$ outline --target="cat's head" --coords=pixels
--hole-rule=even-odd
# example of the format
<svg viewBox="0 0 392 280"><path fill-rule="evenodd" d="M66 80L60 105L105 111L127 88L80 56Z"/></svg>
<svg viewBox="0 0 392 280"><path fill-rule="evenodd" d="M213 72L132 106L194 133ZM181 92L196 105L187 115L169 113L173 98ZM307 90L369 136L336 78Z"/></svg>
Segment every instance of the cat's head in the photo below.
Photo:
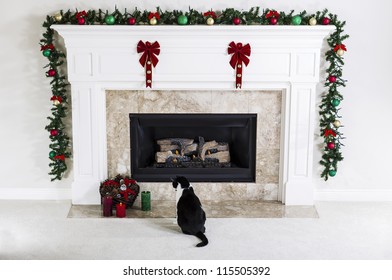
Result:
<svg viewBox="0 0 392 280"><path fill-rule="evenodd" d="M190 183L189 182L186 178L187 177L179 176L175 177L177 178L173 178L171 179L172 181L173 188L177 190L178 185L179 183L182 189L188 188L190 187Z"/></svg>

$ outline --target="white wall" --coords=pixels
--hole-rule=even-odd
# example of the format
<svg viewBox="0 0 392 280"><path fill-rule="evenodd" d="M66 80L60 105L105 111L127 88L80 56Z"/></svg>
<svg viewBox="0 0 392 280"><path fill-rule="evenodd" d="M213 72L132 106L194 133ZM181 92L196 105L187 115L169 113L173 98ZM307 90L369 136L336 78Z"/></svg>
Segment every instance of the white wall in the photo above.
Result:
<svg viewBox="0 0 392 280"><path fill-rule="evenodd" d="M392 137L391 124L387 121L392 119L392 110L388 109L392 102L392 94L389 86L392 75L392 69L389 65L392 61L392 42L390 12L392 8L392 2L377 0L372 1L372 9L378 12L370 12L369 8L356 1L343 1L333 0L327 1L304 0L228 1L192 0L119 1L97 0L84 1L64 0L51 1L47 0L24 1L20 0L9 1L1 0L3 11L0 29L0 42L1 46L0 59L0 157L0 198L54 198L69 197L72 172L60 182L50 183L48 162L49 144L48 133L44 130L51 106L49 81L45 76L42 67L48 62L41 54L38 43L44 30L41 26L47 14L53 14L61 9L106 9L113 10L115 4L121 10L126 7L131 10L136 6L141 9L153 9L159 5L163 10L174 9L187 10L189 6L200 11L230 7L247 10L251 7L259 5L263 8L270 8L287 11L291 10L312 12L326 8L348 22L345 31L352 37L345 42L349 51L345 54L346 64L344 71L345 77L348 81L347 88L341 90L345 97L342 112L346 146L343 150L345 160L340 164L337 176L326 183L319 178L320 169L318 162L320 155L318 147L315 148L314 175L318 199L331 198L336 199L339 195L343 198L354 193L358 199L368 198L373 199L385 197L392 200L392 182L388 176L392 165L389 160L392 156L391 141ZM319 143L317 127L315 137Z"/></svg>

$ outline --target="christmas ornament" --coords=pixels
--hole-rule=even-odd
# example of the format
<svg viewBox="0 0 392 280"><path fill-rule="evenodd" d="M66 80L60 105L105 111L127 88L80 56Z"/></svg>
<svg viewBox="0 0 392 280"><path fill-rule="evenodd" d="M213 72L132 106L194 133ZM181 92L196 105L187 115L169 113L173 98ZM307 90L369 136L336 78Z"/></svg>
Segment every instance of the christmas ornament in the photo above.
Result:
<svg viewBox="0 0 392 280"><path fill-rule="evenodd" d="M85 19L82 17L81 17L77 19L79 25L84 25L85 23Z"/></svg>
<svg viewBox="0 0 392 280"><path fill-rule="evenodd" d="M208 17L210 18L207 18L206 23L208 25L213 25L214 23L214 19L212 17Z"/></svg>
<svg viewBox="0 0 392 280"><path fill-rule="evenodd" d="M59 160L64 161L65 160L65 156L63 155L57 155L53 158L56 160Z"/></svg>
<svg viewBox="0 0 392 280"><path fill-rule="evenodd" d="M336 52L337 55L341 57L342 56L344 55L344 50L340 49Z"/></svg>
<svg viewBox="0 0 392 280"><path fill-rule="evenodd" d="M115 17L112 15L107 15L105 18L105 23L108 25L113 25L115 22Z"/></svg>
<svg viewBox="0 0 392 280"><path fill-rule="evenodd" d="M279 12L278 12L274 10L270 10L266 15L265 17L268 19L269 19L269 23L272 25L276 25L278 22L278 20L280 16Z"/></svg>
<svg viewBox="0 0 392 280"><path fill-rule="evenodd" d="M336 170L329 170L328 174L330 175L328 176L334 177L336 174L337 173Z"/></svg>
<svg viewBox="0 0 392 280"><path fill-rule="evenodd" d="M335 144L332 142L328 142L327 145L328 149L332 149L331 150L335 148Z"/></svg>
<svg viewBox="0 0 392 280"><path fill-rule="evenodd" d="M135 25L136 23L136 19L132 17L128 19L128 24L131 25Z"/></svg>
<svg viewBox="0 0 392 280"><path fill-rule="evenodd" d="M188 18L184 15L180 15L177 20L177 23L180 25L186 25L188 22Z"/></svg>
<svg viewBox="0 0 392 280"><path fill-rule="evenodd" d="M293 17L292 18L291 23L294 25L300 25L302 20L301 16L297 15Z"/></svg>
<svg viewBox="0 0 392 280"><path fill-rule="evenodd" d="M343 44L337 44L334 48L334 50L338 56L343 56L345 51L347 51L347 49L345 45Z"/></svg>
<svg viewBox="0 0 392 280"><path fill-rule="evenodd" d="M338 99L333 99L332 101L332 105L335 107L339 106L340 102L340 100Z"/></svg>
<svg viewBox="0 0 392 280"><path fill-rule="evenodd" d="M228 55L232 54L232 56L229 63L233 69L236 69L236 88L239 89L242 87L242 70L243 66L242 63L244 63L246 67L248 65L250 61L248 57L251 53L251 48L249 44L247 44L243 46L241 42L236 44L233 40L229 45L228 50Z"/></svg>
<svg viewBox="0 0 392 280"><path fill-rule="evenodd" d="M54 105L58 105L61 104L62 100L61 96L52 96L50 100L54 102L53 103Z"/></svg>
<svg viewBox="0 0 392 280"><path fill-rule="evenodd" d="M329 25L330 23L330 19L328 17L324 17L322 20L322 24L325 25Z"/></svg>
<svg viewBox="0 0 392 280"><path fill-rule="evenodd" d="M53 136L57 136L58 134L58 130L54 129L50 131L50 135Z"/></svg>
<svg viewBox="0 0 392 280"><path fill-rule="evenodd" d="M61 13L57 13L52 17L56 20L54 21L60 22L62 20L62 16Z"/></svg>
<svg viewBox="0 0 392 280"><path fill-rule="evenodd" d="M313 17L311 19L310 17L309 24L309 25L314 26L317 24L317 19Z"/></svg>
<svg viewBox="0 0 392 280"><path fill-rule="evenodd" d="M152 66L156 66L158 62L159 61L157 57L160 53L160 46L158 42L156 41L152 44L148 41L145 43L141 41L140 40L137 46L137 52L142 54L141 58L139 60L140 64L144 67L145 67L146 73L146 88L148 87L152 88Z"/></svg>
<svg viewBox="0 0 392 280"><path fill-rule="evenodd" d="M235 17L235 19L234 17L232 21L234 25L239 25L241 23L241 19L237 17Z"/></svg>
<svg viewBox="0 0 392 280"><path fill-rule="evenodd" d="M334 130L330 129L326 129L324 135L326 137L327 137L331 136L336 137L336 132Z"/></svg>
<svg viewBox="0 0 392 280"><path fill-rule="evenodd" d="M333 123L334 127L338 128L342 125L341 124L339 120L335 120Z"/></svg>
<svg viewBox="0 0 392 280"><path fill-rule="evenodd" d="M49 154L50 159L51 158L54 158L56 156L56 152L55 151L51 151Z"/></svg>
<svg viewBox="0 0 392 280"><path fill-rule="evenodd" d="M49 49L47 49L42 52L43 54L43 56L48 57L50 56L51 52L51 50Z"/></svg>
<svg viewBox="0 0 392 280"><path fill-rule="evenodd" d="M52 77L54 77L56 75L56 71L53 69L49 69L51 70L47 71L47 76Z"/></svg>
<svg viewBox="0 0 392 280"><path fill-rule="evenodd" d="M337 79L336 76L329 76L328 81L331 83L335 83Z"/></svg>
<svg viewBox="0 0 392 280"><path fill-rule="evenodd" d="M151 25L156 25L158 21L160 18L160 16L158 12L152 13L154 12L150 12L148 16L150 26Z"/></svg>

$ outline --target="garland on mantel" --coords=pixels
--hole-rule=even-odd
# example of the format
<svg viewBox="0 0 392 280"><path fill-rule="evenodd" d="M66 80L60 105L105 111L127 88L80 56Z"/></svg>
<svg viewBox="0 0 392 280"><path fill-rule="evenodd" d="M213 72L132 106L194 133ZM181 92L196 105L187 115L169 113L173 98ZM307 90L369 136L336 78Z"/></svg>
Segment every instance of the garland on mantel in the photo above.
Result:
<svg viewBox="0 0 392 280"><path fill-rule="evenodd" d="M338 89L347 83L342 77L343 55L346 50L343 41L350 36L343 34L345 22L339 21L336 15L329 13L326 9L309 15L305 10L295 14L293 10L288 13L274 10L266 9L261 12L259 7L252 8L248 11L241 11L230 8L220 11L211 11L200 12L190 8L186 12L177 10L169 11L162 11L158 6L156 11L141 11L136 8L131 12L127 11L121 12L116 8L111 12L100 10L76 11L60 11L54 15L48 15L43 25L46 29L40 42L42 54L50 61L44 68L48 68L45 75L51 79L52 95L50 99L53 103L52 114L48 118L50 122L45 128L49 133L51 142L49 154L52 180L61 180L67 168L65 160L71 156L69 141L69 137L65 131L66 126L63 121L67 114L68 97L66 88L68 84L66 78L62 72L61 66L65 60L65 54L55 46L54 30L50 27L54 24L105 25L241 25L334 25L336 29L327 40L330 49L325 53L326 61L330 64L326 70L325 87L320 106L320 131L324 141L324 150L320 164L324 167L321 175L325 180L336 175L338 163L343 160L341 150L343 135L339 130L341 126L339 111L339 105L344 98Z"/></svg>

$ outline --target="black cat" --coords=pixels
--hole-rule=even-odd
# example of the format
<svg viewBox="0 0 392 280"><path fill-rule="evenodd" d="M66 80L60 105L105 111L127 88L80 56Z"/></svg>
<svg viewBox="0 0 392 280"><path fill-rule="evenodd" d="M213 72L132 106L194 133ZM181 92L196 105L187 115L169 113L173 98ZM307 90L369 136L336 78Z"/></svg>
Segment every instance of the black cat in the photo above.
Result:
<svg viewBox="0 0 392 280"><path fill-rule="evenodd" d="M193 235L203 240L195 246L202 247L208 245L208 240L204 234L205 230L205 226L206 216L199 199L195 194L193 189L189 182L184 176L178 176L172 180L173 182L173 186L176 190L177 212L177 221L183 233L186 234ZM180 184L181 188L177 188L178 184Z"/></svg>

